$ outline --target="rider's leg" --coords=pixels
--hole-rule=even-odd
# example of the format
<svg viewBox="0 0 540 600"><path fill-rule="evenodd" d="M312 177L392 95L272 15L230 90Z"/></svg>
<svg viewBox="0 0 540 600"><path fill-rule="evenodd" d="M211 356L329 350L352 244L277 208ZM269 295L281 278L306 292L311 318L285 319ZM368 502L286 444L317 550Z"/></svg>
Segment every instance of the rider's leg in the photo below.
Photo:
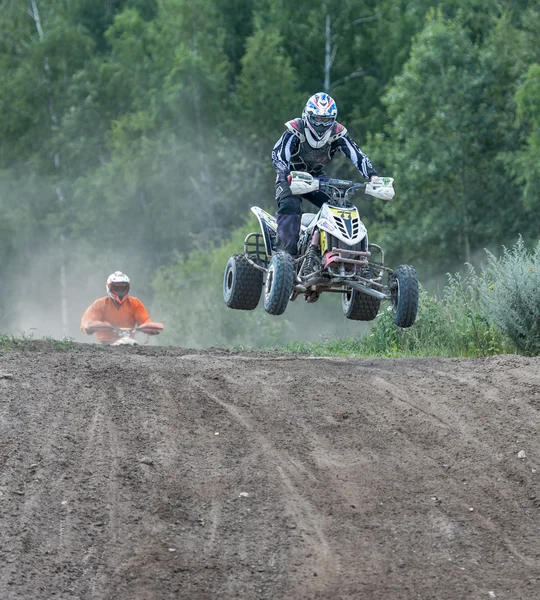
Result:
<svg viewBox="0 0 540 600"><path fill-rule="evenodd" d="M303 197L309 201L320 209L325 202L328 202L329 198L328 195L320 191L314 191L303 195Z"/></svg>
<svg viewBox="0 0 540 600"><path fill-rule="evenodd" d="M278 204L277 217L277 230L276 249L285 251L292 255L296 255L301 222L301 198L297 196L292 195L288 186L281 186L278 184L276 190L276 199Z"/></svg>

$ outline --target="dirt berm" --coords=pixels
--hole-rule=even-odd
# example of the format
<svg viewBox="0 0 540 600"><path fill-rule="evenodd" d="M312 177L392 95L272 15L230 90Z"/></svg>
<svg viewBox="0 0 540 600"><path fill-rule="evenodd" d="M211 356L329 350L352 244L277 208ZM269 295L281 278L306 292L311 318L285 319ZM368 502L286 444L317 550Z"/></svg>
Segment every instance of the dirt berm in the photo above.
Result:
<svg viewBox="0 0 540 600"><path fill-rule="evenodd" d="M43 342L30 351L0 353L0 599L5 600L318 599L413 600L540 599L540 359L506 356L483 359L314 359L266 354L151 347L97 349L89 344L56 351Z"/></svg>

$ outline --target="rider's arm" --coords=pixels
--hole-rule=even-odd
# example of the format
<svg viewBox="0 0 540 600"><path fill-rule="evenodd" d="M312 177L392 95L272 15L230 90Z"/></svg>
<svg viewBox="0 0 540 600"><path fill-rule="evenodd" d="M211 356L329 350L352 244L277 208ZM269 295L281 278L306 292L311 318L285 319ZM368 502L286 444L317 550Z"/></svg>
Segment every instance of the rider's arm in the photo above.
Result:
<svg viewBox="0 0 540 600"><path fill-rule="evenodd" d="M288 176L290 173L290 163L292 152L295 152L298 142L298 138L294 134L287 130L282 135L275 145L272 151L272 161L277 174L279 181L286 181Z"/></svg>
<svg viewBox="0 0 540 600"><path fill-rule="evenodd" d="M356 143L347 135L337 140L338 148L339 151L350 160L366 179L371 179L372 177L378 175L367 155L363 153Z"/></svg>
<svg viewBox="0 0 540 600"><path fill-rule="evenodd" d="M133 312L134 317L136 321L137 326L140 326L145 323L150 321L150 317L147 310L142 302L137 298L131 296L131 305Z"/></svg>
<svg viewBox="0 0 540 600"><path fill-rule="evenodd" d="M86 329L91 322L98 321L102 321L103 317L102 304L100 300L95 300L86 310L83 315L81 319L81 325L80 327L83 332L87 333Z"/></svg>

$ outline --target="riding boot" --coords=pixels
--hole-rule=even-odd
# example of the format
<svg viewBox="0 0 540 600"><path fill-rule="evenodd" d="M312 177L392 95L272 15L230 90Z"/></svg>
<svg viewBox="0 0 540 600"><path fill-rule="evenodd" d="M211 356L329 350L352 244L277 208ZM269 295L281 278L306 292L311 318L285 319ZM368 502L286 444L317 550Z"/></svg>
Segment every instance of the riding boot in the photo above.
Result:
<svg viewBox="0 0 540 600"><path fill-rule="evenodd" d="M279 250L284 251L296 257L298 251L297 248L301 222L301 214L283 214L277 213L277 230L276 249Z"/></svg>

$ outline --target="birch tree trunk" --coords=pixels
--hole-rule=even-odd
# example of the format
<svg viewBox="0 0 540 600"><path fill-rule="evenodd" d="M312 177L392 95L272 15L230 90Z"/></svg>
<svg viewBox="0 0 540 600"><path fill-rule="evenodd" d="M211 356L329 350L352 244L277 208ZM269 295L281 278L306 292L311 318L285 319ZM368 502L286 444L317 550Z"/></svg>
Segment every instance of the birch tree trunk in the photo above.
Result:
<svg viewBox="0 0 540 600"><path fill-rule="evenodd" d="M337 36L333 36L332 32L333 26L330 13L326 4L324 5L325 13L325 50L324 73L324 91L329 94L332 88L351 79L365 75L365 70L361 67L356 68L352 73L333 82L331 80L331 71L337 52ZM361 18L354 20L349 24L356 25L375 20L379 18L380 13L369 17ZM335 25L343 18L339 15L333 24Z"/></svg>
<svg viewBox="0 0 540 600"><path fill-rule="evenodd" d="M330 78L332 63L331 24L331 20L330 15L327 11L325 19L325 53L324 76L324 91L328 94L330 91Z"/></svg>
<svg viewBox="0 0 540 600"><path fill-rule="evenodd" d="M67 338L69 330L67 294L66 259L64 232L61 229L59 238L60 244L59 252L60 258L60 284L61 316L62 334ZM36 0L31 0L31 5L27 12L35 23L39 39L42 43L45 38L38 7ZM58 118L55 111L53 95L49 88L49 95L47 99L49 114L51 122L51 130L54 135L59 125ZM60 172L61 164L60 153L56 149L53 159L58 181L60 180ZM61 186L58 182L55 188L59 207L63 206L65 199ZM50 84L51 70L50 65L47 57L44 58L44 69Z"/></svg>

